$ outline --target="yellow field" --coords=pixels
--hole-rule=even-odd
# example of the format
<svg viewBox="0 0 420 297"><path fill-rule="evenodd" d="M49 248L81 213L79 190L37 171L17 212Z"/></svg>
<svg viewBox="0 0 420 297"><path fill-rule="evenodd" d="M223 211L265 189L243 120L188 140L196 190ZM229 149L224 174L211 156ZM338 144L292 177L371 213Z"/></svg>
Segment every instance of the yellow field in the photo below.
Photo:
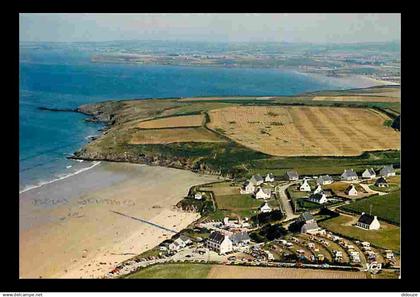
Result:
<svg viewBox="0 0 420 297"><path fill-rule="evenodd" d="M225 135L245 146L264 153L276 156L352 156L359 155L365 151L369 151L393 149L400 149L400 133L389 127L384 126L384 121L389 119L386 115L370 109L354 108L289 106L285 107L257 106L250 107L242 106L236 106L213 110L209 111L210 121L208 127L219 132L223 131Z"/></svg>
<svg viewBox="0 0 420 297"><path fill-rule="evenodd" d="M188 128L166 129L158 129L140 130L133 134L129 144L161 144L179 142L224 142L224 140L219 137L215 134L205 129L205 128L200 127L198 128Z"/></svg>
<svg viewBox="0 0 420 297"><path fill-rule="evenodd" d="M316 96L312 99L315 101L340 101L369 102L400 102L400 98L394 97L369 96Z"/></svg>
<svg viewBox="0 0 420 297"><path fill-rule="evenodd" d="M138 128L147 129L165 128L176 127L192 127L196 126L197 127L202 125L204 119L204 115L188 115L184 116L177 116L171 117L152 120L141 122L137 125Z"/></svg>
<svg viewBox="0 0 420 297"><path fill-rule="evenodd" d="M266 279L306 279L304 278L313 279L361 279L366 278L366 273L354 271L340 271L308 269L284 268L258 267L229 266L216 265L211 268L207 278L243 278Z"/></svg>

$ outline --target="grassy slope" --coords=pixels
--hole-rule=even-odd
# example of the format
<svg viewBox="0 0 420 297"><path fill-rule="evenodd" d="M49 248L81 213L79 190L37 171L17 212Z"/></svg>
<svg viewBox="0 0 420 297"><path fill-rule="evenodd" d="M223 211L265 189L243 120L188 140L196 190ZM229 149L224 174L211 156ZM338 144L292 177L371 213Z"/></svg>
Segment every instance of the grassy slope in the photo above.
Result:
<svg viewBox="0 0 420 297"><path fill-rule="evenodd" d="M130 279L152 278L161 278L168 279L166 278L179 279L185 279L206 278L212 266L205 264L166 264L162 265L156 265L145 268L135 273L125 276Z"/></svg>
<svg viewBox="0 0 420 297"><path fill-rule="evenodd" d="M370 209L370 206L372 206L372 214L377 215L379 219L383 219L398 225L400 224L400 191L396 191L389 194L381 196L375 196L357 201L347 205L341 207L342 210L358 213L364 212L369 213Z"/></svg>
<svg viewBox="0 0 420 297"><path fill-rule="evenodd" d="M387 224L382 222L380 230L365 230L348 224L352 221L351 217L340 215L340 216L320 222L319 223L320 226L334 233L347 237L354 239L363 241L367 241L371 243L376 246L383 247L381 248L390 249L399 252L400 248L400 228L391 224Z"/></svg>

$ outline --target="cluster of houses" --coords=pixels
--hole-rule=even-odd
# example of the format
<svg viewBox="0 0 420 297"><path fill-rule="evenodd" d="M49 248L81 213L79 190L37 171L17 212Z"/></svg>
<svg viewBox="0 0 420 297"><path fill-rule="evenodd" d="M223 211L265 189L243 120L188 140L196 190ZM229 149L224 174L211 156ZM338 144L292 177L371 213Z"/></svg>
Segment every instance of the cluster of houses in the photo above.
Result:
<svg viewBox="0 0 420 297"><path fill-rule="evenodd" d="M392 165L386 165L380 170L378 174L376 174L375 170L372 168L368 168L363 171L362 175L362 179L374 179L378 176L380 177L376 180L375 185L379 187L385 187L389 186L385 178L393 176L397 175L396 174L395 170ZM341 180L346 181L354 181L358 180L358 176L357 175L353 170L354 169L346 169L341 176Z"/></svg>
<svg viewBox="0 0 420 297"><path fill-rule="evenodd" d="M270 199L272 195L272 190L269 188L265 188L261 186L265 183L272 182L273 182L274 178L272 174L270 173L268 174L267 174L265 178L264 178L257 174L258 175L253 175L249 180L245 182L240 190L241 195L242 194L251 194L257 199Z"/></svg>
<svg viewBox="0 0 420 297"><path fill-rule="evenodd" d="M316 189L312 192L308 198L309 201L314 202L319 204L323 204L329 201L326 196L326 195L323 190L320 183L318 183ZM302 183L299 187L299 190L302 191L307 192L311 192L311 188L309 184L307 179L304 179ZM326 178L330 176L324 176L323 183L328 182ZM332 183L332 178L331 181Z"/></svg>

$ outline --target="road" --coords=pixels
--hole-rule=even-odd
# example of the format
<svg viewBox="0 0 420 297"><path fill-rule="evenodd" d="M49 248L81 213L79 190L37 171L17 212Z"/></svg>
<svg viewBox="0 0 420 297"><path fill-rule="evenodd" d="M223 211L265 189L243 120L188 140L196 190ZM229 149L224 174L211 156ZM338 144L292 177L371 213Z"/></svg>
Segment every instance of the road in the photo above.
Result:
<svg viewBox="0 0 420 297"><path fill-rule="evenodd" d="M295 218L299 217L299 215L295 214L294 213L287 195L285 191L290 186L297 183L298 182L289 182L289 183L282 185L276 186L275 191L276 191L281 203L282 209L286 217L285 217L284 221L288 221Z"/></svg>
<svg viewBox="0 0 420 297"><path fill-rule="evenodd" d="M370 194L386 195L388 193L373 190L371 189L370 188L367 184L359 183L360 186L366 191Z"/></svg>

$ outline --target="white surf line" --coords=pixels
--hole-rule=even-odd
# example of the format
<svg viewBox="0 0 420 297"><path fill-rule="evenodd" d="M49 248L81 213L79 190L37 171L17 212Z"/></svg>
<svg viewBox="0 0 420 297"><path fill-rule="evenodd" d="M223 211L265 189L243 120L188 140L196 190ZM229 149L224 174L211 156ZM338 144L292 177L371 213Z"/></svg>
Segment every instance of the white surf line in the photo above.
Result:
<svg viewBox="0 0 420 297"><path fill-rule="evenodd" d="M92 166L91 166L84 168L81 169L73 173L68 174L58 178L45 182L41 182L40 184L32 186L30 186L18 192L21 194L27 191L44 186L44 185L52 183L78 174L93 168L101 163L100 161L94 161Z"/></svg>

